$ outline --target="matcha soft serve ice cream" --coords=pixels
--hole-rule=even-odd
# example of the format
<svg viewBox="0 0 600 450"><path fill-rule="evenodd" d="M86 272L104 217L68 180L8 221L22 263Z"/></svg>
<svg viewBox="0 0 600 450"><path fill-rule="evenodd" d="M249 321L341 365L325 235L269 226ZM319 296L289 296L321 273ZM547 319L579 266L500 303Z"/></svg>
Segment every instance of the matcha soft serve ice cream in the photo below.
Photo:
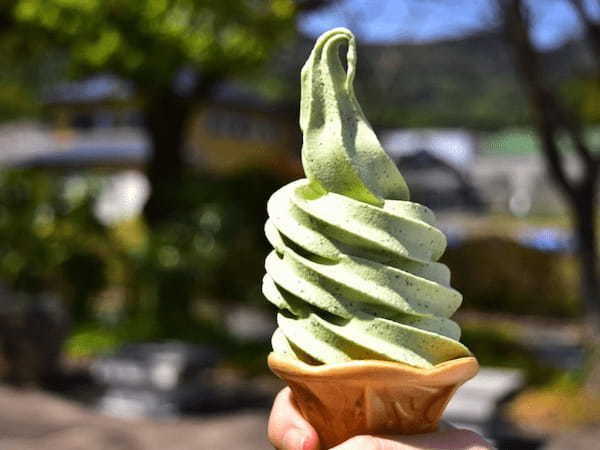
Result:
<svg viewBox="0 0 600 450"><path fill-rule="evenodd" d="M429 368L446 361L470 355L469 350L459 342L460 329L450 318L460 305L462 296L450 286L450 273L447 267L437 261L445 250L446 238L436 227L433 213L426 207L410 201L408 187L396 166L383 150L354 95L353 82L356 64L356 46L354 37L349 30L338 28L322 34L302 70L302 87L300 123L303 134L302 160L306 178L290 183L273 194L268 203L269 218L265 227L267 238L275 249L267 256L263 291L268 300L278 307L278 328L272 338L274 352L312 365L341 363L354 360L395 361L422 368ZM347 45L346 68L340 60L340 46Z"/></svg>
<svg viewBox="0 0 600 450"><path fill-rule="evenodd" d="M273 336L273 351L267 360L271 370L288 383L301 414L317 429L322 448L331 448L353 436L364 434L413 434L434 431L448 402L458 387L478 372L478 362L459 341L460 329L450 318L461 303L461 295L450 286L450 273L446 266L437 262L446 247L445 237L435 226L432 211L409 200L409 190L397 167L384 152L354 96L353 81L356 64L356 44L351 32L342 28L329 31L319 38L302 71L302 90L300 123L304 136L302 160L307 178L290 183L273 194L268 203L269 218L265 226L266 234L274 249L267 258L263 292L278 309L278 328ZM347 46L346 68L339 59L341 45Z"/></svg>

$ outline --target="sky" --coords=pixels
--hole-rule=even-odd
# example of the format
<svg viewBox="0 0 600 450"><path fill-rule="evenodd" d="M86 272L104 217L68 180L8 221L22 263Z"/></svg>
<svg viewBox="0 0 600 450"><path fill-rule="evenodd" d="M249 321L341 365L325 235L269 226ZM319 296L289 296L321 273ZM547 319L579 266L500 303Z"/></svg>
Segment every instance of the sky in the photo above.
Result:
<svg viewBox="0 0 600 450"><path fill-rule="evenodd" d="M493 0L338 0L333 6L302 16L298 24L302 32L314 37L331 28L338 26L348 27L364 42L427 41L463 35L489 26L494 23ZM566 0L527 0L533 11L533 40L541 49L548 49L558 46L581 31L575 14ZM600 2L596 0L587 0L588 6L596 17L600 17Z"/></svg>

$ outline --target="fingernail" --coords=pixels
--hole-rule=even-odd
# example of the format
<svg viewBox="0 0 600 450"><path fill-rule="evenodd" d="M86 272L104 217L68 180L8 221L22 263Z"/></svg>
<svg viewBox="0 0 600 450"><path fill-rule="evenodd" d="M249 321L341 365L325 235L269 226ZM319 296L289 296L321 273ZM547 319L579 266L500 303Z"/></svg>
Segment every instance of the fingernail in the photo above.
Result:
<svg viewBox="0 0 600 450"><path fill-rule="evenodd" d="M286 432L283 438L283 450L303 450L306 442L307 438L306 434L296 428L292 428Z"/></svg>

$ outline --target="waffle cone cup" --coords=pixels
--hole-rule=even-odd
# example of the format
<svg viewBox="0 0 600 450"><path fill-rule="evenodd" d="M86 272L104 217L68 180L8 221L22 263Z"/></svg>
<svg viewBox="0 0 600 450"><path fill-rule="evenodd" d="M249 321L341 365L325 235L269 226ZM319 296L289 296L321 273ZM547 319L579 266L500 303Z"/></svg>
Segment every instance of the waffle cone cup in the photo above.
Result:
<svg viewBox="0 0 600 450"><path fill-rule="evenodd" d="M365 434L416 434L435 431L445 408L457 388L475 375L480 367L475 357L463 357L439 364L429 369L423 369L396 362L368 360L358 360L345 363L313 366L272 352L268 359L269 368L290 386L300 411L318 432L322 448L331 448L353 436Z"/></svg>

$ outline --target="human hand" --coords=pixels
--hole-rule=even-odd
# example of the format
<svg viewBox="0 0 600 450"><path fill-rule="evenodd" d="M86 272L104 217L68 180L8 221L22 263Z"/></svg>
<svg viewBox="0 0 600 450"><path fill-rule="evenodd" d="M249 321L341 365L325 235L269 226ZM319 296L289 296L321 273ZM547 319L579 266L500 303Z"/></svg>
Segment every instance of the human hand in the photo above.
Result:
<svg viewBox="0 0 600 450"><path fill-rule="evenodd" d="M334 450L489 450L494 448L479 435L471 431L459 429L447 429L445 430L427 434L407 436L356 436L335 447ZM269 420L268 435L272 444L279 450L316 450L320 448L318 435L314 429L303 417L297 407L290 389L286 387L276 396Z"/></svg>

